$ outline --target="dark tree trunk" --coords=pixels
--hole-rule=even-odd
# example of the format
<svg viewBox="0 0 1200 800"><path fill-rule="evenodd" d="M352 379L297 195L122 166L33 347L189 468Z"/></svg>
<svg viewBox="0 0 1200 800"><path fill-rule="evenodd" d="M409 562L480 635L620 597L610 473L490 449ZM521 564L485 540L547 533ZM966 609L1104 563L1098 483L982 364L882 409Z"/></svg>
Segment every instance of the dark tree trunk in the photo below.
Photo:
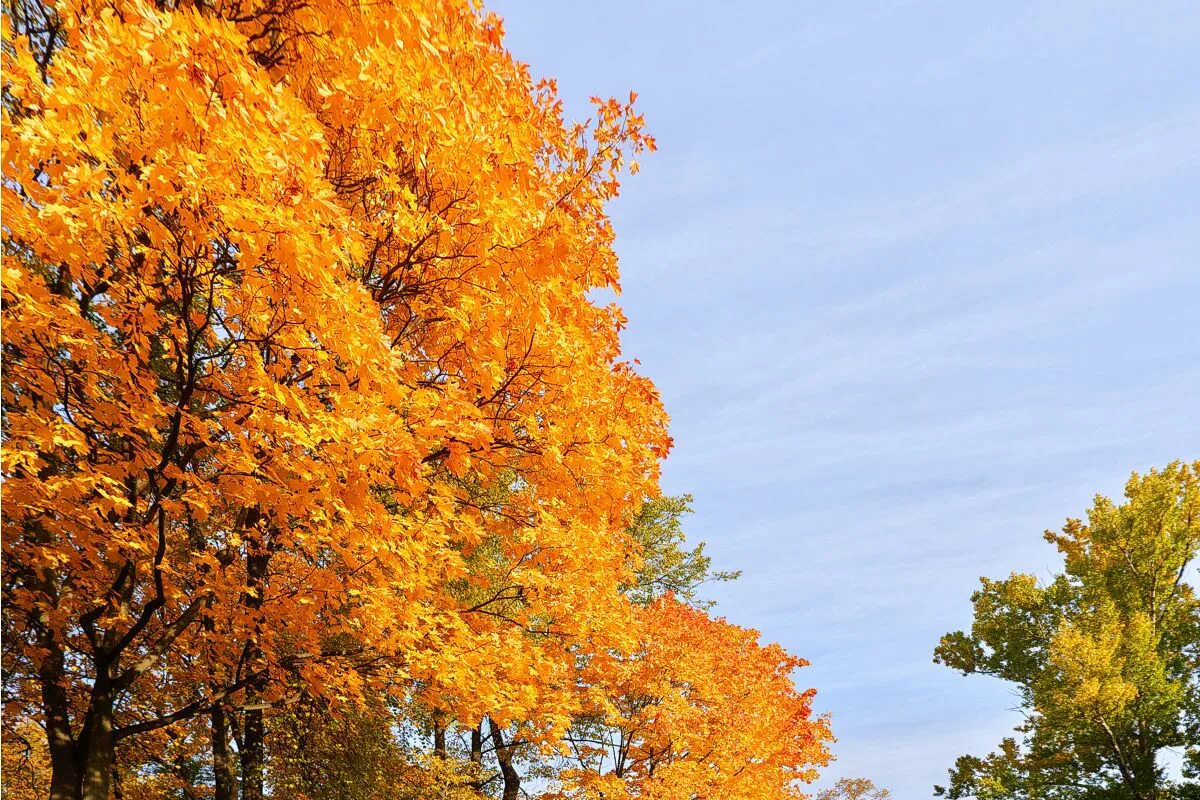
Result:
<svg viewBox="0 0 1200 800"><path fill-rule="evenodd" d="M495 753L499 764L503 781L502 800L518 800L520 793L520 775L513 763L516 747L514 741L505 746L502 729L493 721L489 720L491 736L493 740Z"/></svg>
<svg viewBox="0 0 1200 800"><path fill-rule="evenodd" d="M51 763L50 800L109 800L115 756L114 689L109 678L107 665L101 664L100 674L93 685L88 710L78 738L73 735L67 694L65 690L66 670L63 650L50 633L40 637L48 651L40 670L42 699L46 722L47 741Z"/></svg>
<svg viewBox="0 0 1200 800"><path fill-rule="evenodd" d="M78 800L80 785L80 772L76 757L76 746L71 727L67 694L63 687L65 667L62 651L50 637L42 636L42 641L50 643L49 652L40 670L42 700L46 723L47 740L51 764L50 800Z"/></svg>
<svg viewBox="0 0 1200 800"><path fill-rule="evenodd" d="M265 795L265 731L262 705L255 707L260 701L264 681L260 679L249 686L246 695L248 708L244 713L240 754L242 787L242 800L263 800ZM247 590L244 604L256 614L261 608L270 557L268 546L262 537L255 536L250 539L252 548L247 557ZM258 645L262 623L261 617L255 621L254 640L248 643L250 669L257 669L257 662L263 655ZM256 512L249 524L254 524L261 516Z"/></svg>
<svg viewBox="0 0 1200 800"><path fill-rule="evenodd" d="M263 800L265 791L265 733L262 709L252 709L245 712L242 749L240 753L242 774L242 800Z"/></svg>
<svg viewBox="0 0 1200 800"><path fill-rule="evenodd" d="M79 797L83 800L110 800L111 782L115 753L114 706L112 688L105 679L97 679L93 692L90 705L77 746L76 761L80 769L80 788Z"/></svg>
<svg viewBox="0 0 1200 800"><path fill-rule="evenodd" d="M435 719L433 726L434 754L444 758L447 752L446 737L446 727L443 723L440 717Z"/></svg>
<svg viewBox="0 0 1200 800"><path fill-rule="evenodd" d="M211 713L211 745L213 756L214 790L214 800L237 800L237 769L229 747L228 726L225 708L218 706Z"/></svg>
<svg viewBox="0 0 1200 800"><path fill-rule="evenodd" d="M470 761L475 767L480 778L482 777L481 773L482 763L482 723L475 726L471 731L470 756L469 757ZM483 783L481 779L472 782L470 786L477 791L482 791Z"/></svg>

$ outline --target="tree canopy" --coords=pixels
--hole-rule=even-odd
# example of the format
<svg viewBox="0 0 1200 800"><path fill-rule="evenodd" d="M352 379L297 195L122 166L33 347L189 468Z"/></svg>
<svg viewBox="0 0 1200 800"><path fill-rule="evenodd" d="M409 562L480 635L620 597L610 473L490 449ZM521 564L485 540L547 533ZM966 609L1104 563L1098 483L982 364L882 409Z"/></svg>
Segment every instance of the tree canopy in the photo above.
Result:
<svg viewBox="0 0 1200 800"><path fill-rule="evenodd" d="M935 660L964 673L995 676L1016 685L1026 722L991 755L960 757L940 795L985 800L1160 800L1200 797L1200 603L1188 578L1200 545L1200 463L1176 462L1142 476L1135 473L1126 484L1124 504L1098 495L1085 520L1070 518L1060 532L1045 532L1064 560L1063 571L1045 584L1032 575L1014 574L1004 580L981 579L981 588L973 595L974 621L970 631L946 634L935 652ZM1167 748L1183 755L1183 779L1173 780L1162 757Z"/></svg>
<svg viewBox="0 0 1200 800"><path fill-rule="evenodd" d="M659 497L658 470L672 443L656 387L620 355L621 308L593 301L595 289L620 289L608 205L640 154L655 149L634 99L595 99L592 120L568 123L553 80L536 80L504 47L502 21L465 0L374 2L319 0L6 0L3 18L3 486L5 771L13 796L79 800L152 797L515 797L524 770L555 791L584 797L600 782L609 796L694 797L677 775L702 773L712 796L787 797L828 758L829 727L790 678L802 661L707 613L695 587L714 576L701 549L686 549L678 523L688 501ZM621 732L630 769L565 764L581 725Z"/></svg>

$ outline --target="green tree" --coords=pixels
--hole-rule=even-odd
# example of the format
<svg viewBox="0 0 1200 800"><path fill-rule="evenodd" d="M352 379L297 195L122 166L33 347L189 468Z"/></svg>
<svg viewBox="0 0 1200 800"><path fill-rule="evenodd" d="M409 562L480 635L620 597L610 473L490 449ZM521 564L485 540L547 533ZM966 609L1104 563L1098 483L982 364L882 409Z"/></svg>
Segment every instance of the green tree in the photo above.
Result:
<svg viewBox="0 0 1200 800"><path fill-rule="evenodd" d="M703 609L711 608L714 603L699 596L699 588L705 583L735 580L740 576L740 571L712 571L710 557L705 554L703 541L690 550L686 548L686 536L683 529L683 518L692 511L693 496L686 494L675 496L662 496L646 499L634 518L630 527L631 536L640 548L640 564L633 583L625 588L631 600L640 605L647 605L669 592L682 602Z"/></svg>
<svg viewBox="0 0 1200 800"><path fill-rule="evenodd" d="M935 661L963 672L995 676L1017 685L1025 722L1017 729L1021 739L1007 739L988 757L962 756L950 772L950 786L935 789L940 796L989 800L1157 800L1200 797L1200 723L1197 676L1200 672L1200 604L1186 578L1200 545L1200 463L1177 463L1128 480L1123 505L1098 495L1085 521L1070 518L1060 533L1047 531L1044 538L1057 547L1065 562L1063 572L1044 584L1031 575L1015 574L1004 580L981 579L982 587L972 596L974 619L971 631L946 634L935 651ZM1164 768L1163 749L1184 755L1183 780L1173 780Z"/></svg>

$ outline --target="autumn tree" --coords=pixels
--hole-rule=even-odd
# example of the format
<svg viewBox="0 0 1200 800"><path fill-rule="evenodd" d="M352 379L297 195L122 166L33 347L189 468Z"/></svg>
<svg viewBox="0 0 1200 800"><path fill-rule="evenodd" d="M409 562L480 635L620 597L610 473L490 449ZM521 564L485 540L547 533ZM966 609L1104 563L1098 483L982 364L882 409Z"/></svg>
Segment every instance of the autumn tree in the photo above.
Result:
<svg viewBox="0 0 1200 800"><path fill-rule="evenodd" d="M478 708L529 708L529 695L509 690L508 674L538 674L564 662L555 648L530 648L513 627L550 626L557 636L617 643L626 636L621 589L630 580L628 518L656 488L658 462L670 445L655 387L619 359L620 310L590 302L589 291L618 284L607 205L634 153L653 146L630 102L598 101L593 122L567 124L552 82L535 83L503 47L500 21L464 2L145 2L141 0L11 0L4 14L4 460L3 509L6 729L44 728L52 798L108 798L119 775L118 753L128 754L136 774L187 777L199 757L218 800L266 795L272 734L302 701L357 705L379 690L404 695L435 680L462 688ZM519 601L472 563L481 548L522 569ZM454 582L466 576L494 594L469 604ZM503 671L465 658L472 653L514 656ZM480 503L480 487L503 485L503 504ZM186 742L188 752L163 751L167 739Z"/></svg>
<svg viewBox="0 0 1200 800"><path fill-rule="evenodd" d="M1060 533L1046 531L1045 539L1056 546L1065 563L1063 572L1044 584L1031 575L1015 574L1004 580L985 580L973 596L974 620L971 631L946 634L935 652L935 660L964 673L995 676L1016 685L1025 719L1016 737L1005 740L997 751L984 757L962 756L951 771L949 784L937 793L953 798L1045 800L1099 800L1103 798L1142 800L1193 797L1200 791L1200 707L1200 603L1186 577L1200 547L1200 463L1174 463L1144 475L1134 474L1126 484L1124 504L1098 495L1085 520L1069 519ZM1185 755L1185 780L1170 780L1161 753L1169 747Z"/></svg>
<svg viewBox="0 0 1200 800"><path fill-rule="evenodd" d="M687 687L693 702L712 710L706 746L742 738L746 746L773 752L787 729L782 716L790 701L804 717L811 693L795 693L789 679L775 681L751 670L750 653L770 654L763 661L785 671L800 663L776 648L744 650L755 634L704 616L711 604L698 596L698 588L709 580L730 578L731 574L713 572L701 546L687 547L681 520L688 510L688 498L650 498L634 516L628 532L634 571L623 592L633 601L626 629L635 644L622 650L515 624L523 606L524 565L512 563L491 543L476 549L456 590L468 608L488 601L496 624L462 657L470 666L453 681L435 680L415 686L412 703L402 714L433 746L415 750L369 721L361 733L321 714L292 722L290 734L275 738L292 753L276 764L282 775L273 784L312 796L369 796L385 785L396 796L408 796L388 775L403 774L408 786L426 785L425 794L475 786L479 794L514 799L547 784L588 792L615 781L606 791L682 792L688 778L671 783L647 782L637 773L591 757L601 736L620 748L623 734L629 747L637 746L637 733L614 712L610 690L629 692L634 684L617 682L635 670L647 679L660 679L668 694L656 700L658 709L681 700L672 696ZM743 797L773 797L793 780L790 772L757 764L738 768L743 780L715 782L713 791L739 791ZM683 627L693 627L698 638L676 644L702 652L693 658L711 664L741 664L742 683L732 679L739 669L681 672L675 661L647 643L672 636ZM662 716L656 735L660 741L684 741L697 722L693 715ZM693 614L677 627L662 625L660 616L636 608L668 600ZM660 755L661 762L648 771L670 772L669 762L689 760L686 746L677 753ZM820 763L821 747L791 755L797 765ZM480 494L481 505L501 503L505 492ZM800 724L810 734L822 735L824 721ZM689 596L687 605L668 597L675 588ZM482 694L474 690L481 684L496 686L498 694ZM748 726L739 714L765 720L761 726ZM764 717L762 706L775 705L775 717ZM709 630L738 633L732 636L704 635ZM345 731L332 737L318 733L325 729ZM543 664L532 673L517 665ZM588 754L582 763L569 754Z"/></svg>
<svg viewBox="0 0 1200 800"><path fill-rule="evenodd" d="M634 607L631 623L637 646L626 652L592 651L581 654L581 677L588 699L566 738L569 748L556 777L563 797L738 797L761 799L804 796L797 786L816 777L816 769L829 761L828 743L832 741L827 718L811 715L812 690L797 691L793 672L808 663L774 645L760 646L757 633L709 616L714 604L699 591L706 583L736 579L740 573L714 570L702 544L687 548L682 519L690 512L690 495L650 499L637 513L630 531L637 547L634 580L624 588Z"/></svg>
<svg viewBox="0 0 1200 800"><path fill-rule="evenodd" d="M405 709L393 707L378 694L357 705L334 708L321 699L300 703L275 719L271 741L270 784L276 796L309 800L371 800L388 797L398 800L475 800L479 795L470 786L477 777L465 759L450 758L444 753L432 753L421 745L421 733Z"/></svg>
<svg viewBox="0 0 1200 800"><path fill-rule="evenodd" d="M585 636L567 635L543 612L528 616L535 598L548 590L529 591L543 580L526 558L503 553L495 537L475 549L467 561L469 573L455 584L464 608L484 611L472 623L480 635L461 656L471 673L435 676L420 687L419 702L433 705L444 743L447 729L465 730L473 744L471 757L486 768L480 783L494 787L501 798L519 797L528 778L553 779L556 771L545 752L572 738L568 728L589 724L591 705L580 668L599 652L628 652L637 645L637 617L627 604L619 615L609 617L613 635L602 638L594 630ZM690 496L646 498L624 533L628 559L632 571L614 599L644 606L672 591L699 607L711 607L698 593L707 582L733 579L737 573L714 571L701 543L688 548L682 520L690 511ZM479 502L498 509L504 503L505 491L494 489L481 494ZM498 688L491 696L472 689L481 683Z"/></svg>
<svg viewBox="0 0 1200 800"><path fill-rule="evenodd" d="M372 3L340 0L6 0L3 19L3 578L4 767L18 776L12 790L59 800L179 798L518 796L527 773L585 793L614 781L627 793L657 796L790 797L827 757L828 728L790 678L802 661L709 614L697 587L732 574L713 571L701 547L686 547L679 520L689 500L658 497L658 465L671 445L656 388L620 358L621 309L592 302L593 290L620 288L607 205L638 153L654 148L633 101L596 100L593 120L567 123L553 81L536 81L504 48L501 20L465 0ZM596 724L619 754L620 771L565 762L581 724Z"/></svg>
<svg viewBox="0 0 1200 800"><path fill-rule="evenodd" d="M814 716L810 707L815 690L798 691L793 682L793 671L808 664L775 645L760 645L757 631L741 628L666 595L637 611L638 648L630 654L602 653L590 658L583 673L591 691L594 712L571 730L569 756L560 776L562 798L650 797L668 800L701 797L764 800L805 797L798 785L816 779L817 769L830 761L827 745L832 739L827 718Z"/></svg>
<svg viewBox="0 0 1200 800"><path fill-rule="evenodd" d="M876 786L873 781L863 778L843 778L838 780L833 787L819 791L816 796L816 800L889 800L892 796L889 790Z"/></svg>
<svg viewBox="0 0 1200 800"><path fill-rule="evenodd" d="M0 775L3 781L3 793L6 800L43 800L50 782L50 767L44 732L33 721L24 721L19 726L11 727L4 731L0 744Z"/></svg>

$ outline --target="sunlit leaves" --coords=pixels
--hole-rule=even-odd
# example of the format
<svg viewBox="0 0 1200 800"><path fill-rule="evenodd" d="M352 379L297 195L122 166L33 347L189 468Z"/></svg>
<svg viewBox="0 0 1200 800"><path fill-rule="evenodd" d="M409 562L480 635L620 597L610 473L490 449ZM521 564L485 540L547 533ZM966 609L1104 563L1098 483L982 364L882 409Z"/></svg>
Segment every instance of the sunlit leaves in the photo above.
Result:
<svg viewBox="0 0 1200 800"><path fill-rule="evenodd" d="M80 741L61 763L106 758L88 724L138 737L254 691L253 707L275 709L312 695L336 704L357 702L368 688L404 693L436 679L472 695L470 707L514 715L530 711L547 686L564 685L569 640L617 643L626 636L627 522L644 497L655 495L658 463L670 446L654 386L618 361L620 316L587 300L591 288L616 286L617 271L606 207L629 155L653 146L631 104L603 102L592 124L567 124L551 85L538 83L501 47L500 22L460 2L186 4L82 0L43 7L32 1L11 6L5 51L4 212L5 482L6 630L26 641L5 664L19 695L18 714L61 720L63 736ZM60 708L45 708L36 690L39 680L67 686ZM456 588L463 578L511 600L483 604ZM480 570L476 553L484 542L496 551L495 565Z"/></svg>
<svg viewBox="0 0 1200 800"><path fill-rule="evenodd" d="M964 756L951 773L951 784L945 791L950 797L1011 798L1172 797L1195 789L1194 783L1175 784L1163 773L1158 751L1180 747L1188 759L1195 760L1200 661L1200 604L1186 578L1200 547L1200 464L1175 463L1128 480L1124 504L1098 495L1086 521L1069 519L1060 533L1046 532L1045 539L1057 546L1065 561L1065 571L1046 584L1029 575L1013 575L1002 581L984 580L973 598L975 617L971 633L957 632L943 637L934 659L963 672L994 675L1016 684L1028 719L1023 746L1013 739L985 759Z"/></svg>

